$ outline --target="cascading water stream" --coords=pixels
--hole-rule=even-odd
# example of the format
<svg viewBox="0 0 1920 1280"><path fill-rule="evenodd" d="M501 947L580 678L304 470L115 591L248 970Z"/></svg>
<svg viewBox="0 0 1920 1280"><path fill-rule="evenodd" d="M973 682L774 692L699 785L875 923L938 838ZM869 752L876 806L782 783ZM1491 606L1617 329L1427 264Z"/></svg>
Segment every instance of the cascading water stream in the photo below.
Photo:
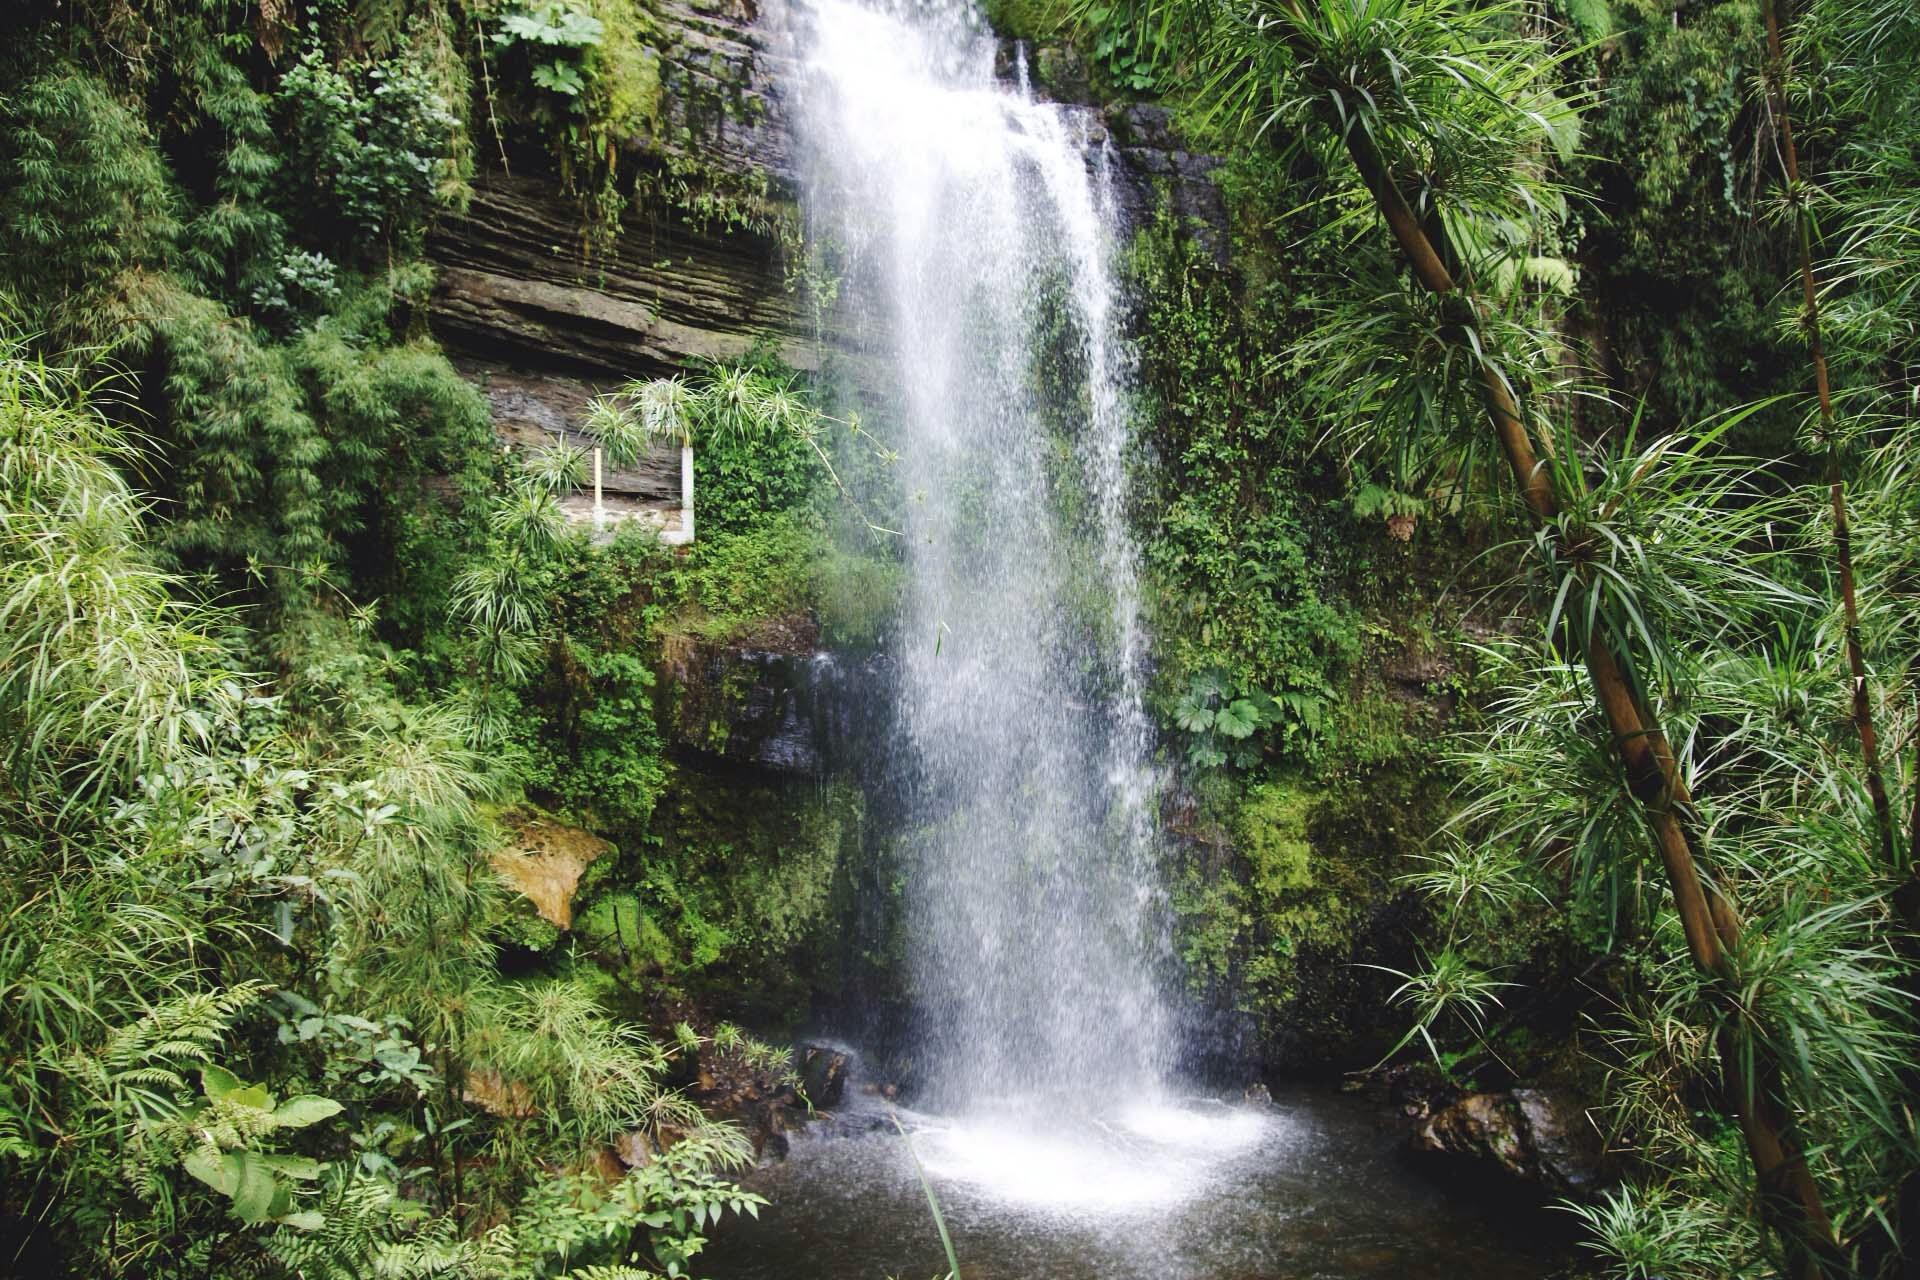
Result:
<svg viewBox="0 0 1920 1280"><path fill-rule="evenodd" d="M1151 770L1139 679L1142 656L1134 548L1126 530L1124 359L1116 329L1107 161L1091 113L1041 102L995 75L996 43L971 9L948 0L881 8L847 0L810 0L791 14L801 63L794 95L812 232L841 249L844 301L879 356L897 404L910 588L902 630L902 721L912 764L912 941L931 1096L952 1111L1088 1091L1150 1097L1163 1085L1170 1029L1157 981Z"/></svg>
<svg viewBox="0 0 1920 1280"><path fill-rule="evenodd" d="M897 839L906 858L911 981L918 1009L913 1110L901 1108L920 1166L860 1091L753 1178L773 1202L764 1222L731 1224L715 1243L712 1274L759 1280L925 1274L943 1264L921 1190L920 1165L938 1188L966 1273L1096 1280L1288 1274L1430 1280L1464 1271L1511 1280L1540 1270L1484 1243L1484 1228L1442 1219L1435 1191L1396 1173L1364 1109L1302 1096L1273 1111L1183 1095L1172 1069L1174 1022L1159 980L1165 960L1136 555L1127 527L1128 373L1113 272L1119 234L1106 184L1112 159L1094 113L1037 101L966 0L781 0L792 60L781 88L794 132L811 242L827 249L838 284L832 337L898 448L908 589L897 642L899 757L909 782Z"/></svg>
<svg viewBox="0 0 1920 1280"><path fill-rule="evenodd" d="M911 764L905 843L922 1103L945 1118L922 1129L934 1171L1020 1202L1129 1209L1199 1190L1209 1157L1242 1148L1259 1130L1250 1116L1199 1116L1169 1098L1172 1025L1163 994L1149 726L1142 705L1143 651L1135 548L1127 530L1127 359L1118 329L1109 153L1095 113L1034 100L1022 67L997 75L998 44L966 0L793 0L796 75L790 87L811 236L838 251L842 327L882 371L906 492L907 599L900 638L902 751Z"/></svg>

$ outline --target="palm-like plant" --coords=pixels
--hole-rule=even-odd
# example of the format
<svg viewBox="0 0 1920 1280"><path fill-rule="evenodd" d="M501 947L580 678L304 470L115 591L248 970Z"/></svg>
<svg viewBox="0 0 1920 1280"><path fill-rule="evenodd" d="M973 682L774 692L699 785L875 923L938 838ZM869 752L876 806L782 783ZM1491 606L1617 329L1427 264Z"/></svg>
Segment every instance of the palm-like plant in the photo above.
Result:
<svg viewBox="0 0 1920 1280"><path fill-rule="evenodd" d="M1525 277L1513 262L1559 205L1547 166L1569 143L1569 112L1546 87L1556 59L1503 5L1472 8L1442 0L1259 0L1242 7L1169 1L1158 7L1158 39L1216 125L1284 145L1295 128L1339 145L1429 303L1431 318L1413 327L1380 322L1381 331L1421 334L1423 351L1457 350L1477 385L1482 420L1534 529L1532 544L1551 639L1583 673L1624 791L1631 794L1663 867L1686 947L1718 1018L1723 1107L1743 1134L1762 1211L1800 1276L1837 1277L1847 1272L1804 1142L1807 1102L1789 1089L1790 1063L1773 1017L1793 1014L1748 1000L1740 980L1751 960L1774 949L1742 921L1728 870L1711 877L1704 857L1710 827L1689 786L1689 741L1669 742L1658 713L1674 678L1690 667L1689 653L1767 605L1804 608L1746 565L1767 543L1742 516L1759 510L1740 473L1704 447L1666 442L1601 456L1548 429L1534 389L1501 344L1529 338L1499 325L1507 312L1487 290Z"/></svg>
<svg viewBox="0 0 1920 1280"><path fill-rule="evenodd" d="M1787 91L1789 73L1778 0L1765 0L1762 6L1767 44L1765 74L1785 185L1785 202L1792 216L1796 238L1801 304L1798 323L1806 344L1815 395L1815 443L1824 456L1843 647L1850 678L1851 714L1862 758L1863 779L1873 804L1880 853L1890 872L1897 870L1896 826L1881 759L1872 687L1862 638L1848 496L1847 451L1835 407L1815 264L1815 226L1808 187L1802 178Z"/></svg>
<svg viewBox="0 0 1920 1280"><path fill-rule="evenodd" d="M792 375L775 375L747 365L714 365L693 379L674 377L633 382L595 400L586 423L588 431L601 441L615 466L630 465L652 442L669 440L690 451L697 440L722 437L746 444L782 434L805 443L838 493L872 533L893 533L867 519L854 495L835 467L822 437L830 427L839 426L882 461L891 461L895 455L866 431L856 414L836 418L814 407L800 391Z"/></svg>

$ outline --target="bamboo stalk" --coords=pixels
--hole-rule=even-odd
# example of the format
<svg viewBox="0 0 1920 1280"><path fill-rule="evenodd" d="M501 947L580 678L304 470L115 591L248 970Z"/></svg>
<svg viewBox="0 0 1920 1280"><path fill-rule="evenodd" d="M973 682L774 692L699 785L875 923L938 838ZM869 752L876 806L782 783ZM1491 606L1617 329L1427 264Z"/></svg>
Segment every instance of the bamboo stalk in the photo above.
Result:
<svg viewBox="0 0 1920 1280"><path fill-rule="evenodd" d="M1738 997L1725 986L1728 954L1738 949L1742 928L1730 901L1708 887L1680 814L1687 796L1671 746L1643 711L1611 645L1603 637L1587 636L1583 647L1591 685L1604 713L1630 787L1645 809L1695 965L1708 977L1730 1020L1742 1016ZM1723 1103L1740 1125L1754 1172L1763 1216L1792 1258L1793 1273L1803 1280L1842 1280L1847 1274L1820 1191L1798 1140L1786 1102L1783 1073L1769 1054L1747 1050L1752 1037L1735 1037L1731 1021L1722 1041ZM1480 318L1475 302L1463 296L1446 264L1448 254L1416 216L1370 137L1350 126L1345 139L1349 155L1418 280L1435 295L1462 298L1457 323L1476 328ZM1540 465L1509 385L1489 363L1481 361L1482 396L1490 422L1527 511L1536 525L1548 525L1558 513L1558 500L1549 474Z"/></svg>
<svg viewBox="0 0 1920 1280"><path fill-rule="evenodd" d="M1797 151L1785 90L1786 63L1777 0L1762 0L1766 36L1768 90L1779 133L1781 157L1797 227L1798 271L1802 292L1802 325L1813 375L1826 462L1830 507L1833 515L1835 560L1841 595L1844 639L1851 692L1851 716L1859 739L1866 784L1873 810L1883 863L1891 870L1897 868L1895 822L1882 768L1860 630L1844 472L1836 436L1828 362L1825 353L1813 256L1811 216L1802 190Z"/></svg>

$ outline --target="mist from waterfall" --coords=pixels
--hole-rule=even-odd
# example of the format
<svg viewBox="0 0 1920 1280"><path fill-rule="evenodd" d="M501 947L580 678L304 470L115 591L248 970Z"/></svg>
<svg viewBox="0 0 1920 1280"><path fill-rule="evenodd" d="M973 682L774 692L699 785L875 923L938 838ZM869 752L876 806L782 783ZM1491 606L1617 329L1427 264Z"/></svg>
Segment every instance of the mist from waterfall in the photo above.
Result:
<svg viewBox="0 0 1920 1280"><path fill-rule="evenodd" d="M1045 1109L1094 1087L1103 1096L1154 1096L1165 1079L1172 1030L1158 980L1161 953L1149 733L1141 698L1143 654L1135 548L1127 532L1127 362L1116 326L1115 221L1104 136L1092 111L1037 101L974 9L956 1L794 0L787 18L797 57L790 85L810 238L831 248L840 274L838 323L882 370L904 491L907 595L899 638L902 742L911 796L907 826L910 970L922 1021L917 1051L932 1103L950 1113Z"/></svg>

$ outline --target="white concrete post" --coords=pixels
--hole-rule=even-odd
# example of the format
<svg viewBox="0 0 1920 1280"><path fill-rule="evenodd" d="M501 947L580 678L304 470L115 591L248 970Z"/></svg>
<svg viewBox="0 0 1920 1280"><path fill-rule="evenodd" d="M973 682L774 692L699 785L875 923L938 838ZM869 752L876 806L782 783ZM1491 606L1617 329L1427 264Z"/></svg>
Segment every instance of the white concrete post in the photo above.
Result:
<svg viewBox="0 0 1920 1280"><path fill-rule="evenodd" d="M603 498L603 455L601 447L596 446L592 452L593 506L593 526L596 532L601 531L605 524L605 512Z"/></svg>
<svg viewBox="0 0 1920 1280"><path fill-rule="evenodd" d="M693 452L690 444L683 444L681 451L681 488L682 530L687 543L693 542L695 530Z"/></svg>

